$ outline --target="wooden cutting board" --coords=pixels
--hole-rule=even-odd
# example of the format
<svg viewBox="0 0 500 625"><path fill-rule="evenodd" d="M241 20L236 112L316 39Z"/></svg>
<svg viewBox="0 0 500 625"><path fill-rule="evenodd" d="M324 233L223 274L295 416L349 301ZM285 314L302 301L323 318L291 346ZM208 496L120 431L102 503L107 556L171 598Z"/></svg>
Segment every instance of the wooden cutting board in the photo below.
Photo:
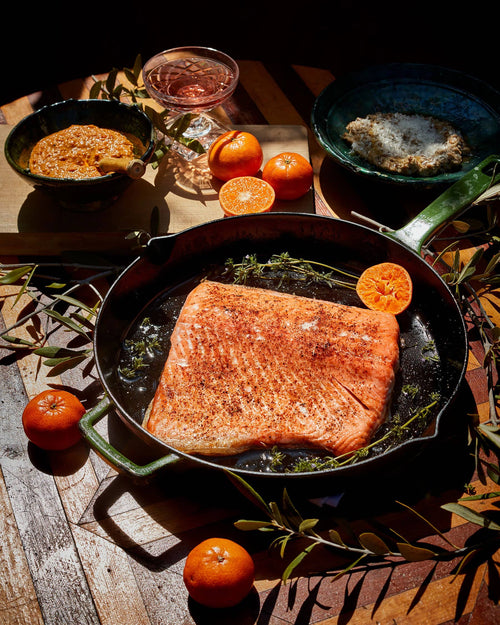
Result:
<svg viewBox="0 0 500 625"><path fill-rule="evenodd" d="M0 255L51 255L70 250L89 251L130 252L135 244L127 235L135 231L151 232L152 213L157 211L159 219L159 234L174 233L199 224L225 217L218 201L217 183L206 179L198 180L187 163L175 157L163 161L157 170L149 166L143 178L134 182L114 204L102 210L91 212L76 212L61 207L50 197L38 190L34 190L9 167L2 148L0 156ZM308 136L306 126L284 125L238 126L258 136L264 152L264 161L283 151L295 151L309 159ZM291 212L315 213L313 189L297 200L277 202L273 210ZM11 126L0 126L0 140L3 146Z"/></svg>

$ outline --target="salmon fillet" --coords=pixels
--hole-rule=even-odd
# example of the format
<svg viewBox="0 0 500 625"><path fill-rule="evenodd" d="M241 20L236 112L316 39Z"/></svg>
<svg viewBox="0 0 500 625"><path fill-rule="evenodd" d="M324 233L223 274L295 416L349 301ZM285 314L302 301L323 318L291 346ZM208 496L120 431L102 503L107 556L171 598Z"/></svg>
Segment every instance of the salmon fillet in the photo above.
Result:
<svg viewBox="0 0 500 625"><path fill-rule="evenodd" d="M229 455L255 448L277 446L284 448L323 448L337 455L353 451L366 445L386 416L399 360L399 327L394 315L264 289L205 281L189 293L171 337L171 346L145 426L153 435L177 449L187 453L208 455Z"/></svg>

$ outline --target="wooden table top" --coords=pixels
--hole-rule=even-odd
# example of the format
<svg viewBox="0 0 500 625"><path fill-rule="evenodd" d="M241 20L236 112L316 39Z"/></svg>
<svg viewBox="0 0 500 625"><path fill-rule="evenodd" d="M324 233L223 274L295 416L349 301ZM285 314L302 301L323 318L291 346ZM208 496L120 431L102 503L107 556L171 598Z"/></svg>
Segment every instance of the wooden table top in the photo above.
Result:
<svg viewBox="0 0 500 625"><path fill-rule="evenodd" d="M335 573L347 563L326 548L305 560L292 580L283 586L279 578L295 550L291 546L283 561L276 551L269 551L265 533L239 531L233 523L241 518L262 519L262 514L221 474L194 467L178 471L166 470L148 480L135 480L114 470L83 442L65 452L43 452L27 442L21 423L21 414L28 400L46 388L67 388L79 396L87 408L94 406L103 390L91 361L57 374L30 351L15 352L2 343L0 350L2 443L0 485L1 568L0 599L2 624L186 625L208 623L355 625L371 624L440 625L453 622L486 625L500 622L498 575L499 554L493 550L489 559L471 559L471 566L455 574L460 558L358 566L336 579ZM442 504L456 501L466 491L480 493L497 491L489 477L484 485L475 473L460 482L469 462L462 444L468 415L477 413L481 422L487 422L489 405L482 347L474 329L470 327L470 354L465 383L451 409L454 449L442 445L427 451L422 461L399 467L387 482L368 492L360 486L345 493L338 509L358 532L385 524L416 540L436 545L445 537L460 546L479 528L474 523L440 508ZM354 211L396 229L438 195L435 191L409 192L356 181L326 156L309 129L310 110L316 96L335 78L328 70L300 66L280 67L242 60L240 86L223 111L231 125L266 124L302 125L308 129L309 152L315 173L315 210L319 214L367 223L350 212ZM242 543L253 556L256 566L255 591L234 609L215 613L191 602L182 581L183 563L192 546L209 536L224 536ZM69 97L86 98L93 80L89 77L19 99L1 108L1 123L12 125L41 105ZM13 328L18 320L32 310L32 298L16 284L0 285L0 329ZM141 462L151 459L151 451L135 438L112 411L100 425L101 433L124 447ZM321 519L327 529L334 526L335 508L301 496L296 504ZM483 294L482 301L494 324L500 325L498 291ZM8 333L29 338L46 326L35 318ZM466 504L478 513L497 509L497 498L476 500ZM409 510L395 503L395 498L407 503L432 522L431 527ZM61 328L48 341L68 342L74 338ZM469 258L477 242L462 241L461 258ZM0 251L0 262L11 264L19 259ZM57 262L58 258L46 257L41 262ZM324 492L325 498L339 493Z"/></svg>

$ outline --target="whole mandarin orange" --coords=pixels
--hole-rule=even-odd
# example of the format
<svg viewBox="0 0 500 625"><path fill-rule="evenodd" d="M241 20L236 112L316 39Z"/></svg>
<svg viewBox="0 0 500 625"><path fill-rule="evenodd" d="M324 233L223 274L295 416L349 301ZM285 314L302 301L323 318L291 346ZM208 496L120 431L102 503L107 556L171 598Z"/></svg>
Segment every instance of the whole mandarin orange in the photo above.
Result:
<svg viewBox="0 0 500 625"><path fill-rule="evenodd" d="M259 171L263 161L263 153L262 148L257 138L249 132L232 130L225 133L216 139L209 148L208 157L208 165L212 175L222 181L226 181L236 177L247 176L253 176Z"/></svg>
<svg viewBox="0 0 500 625"><path fill-rule="evenodd" d="M200 543L191 550L187 557L183 573L183 579L190 596L197 602L207 607L216 608L232 607L241 602L250 592L253 586L255 577L255 570L254 563L249 553L241 546L232 540L221 538L210 538Z"/></svg>
<svg viewBox="0 0 500 625"><path fill-rule="evenodd" d="M71 393L63 390L47 390L40 393L30 400L23 411L22 420L23 427L27 437L35 445L46 450L61 450L69 448L78 442L81 438L78 422L85 412L85 408L77 397Z"/></svg>
<svg viewBox="0 0 500 625"><path fill-rule="evenodd" d="M307 159L300 154L293 152L283 152L273 157L266 162L262 172L262 179L266 181L274 188L277 199L284 200L291 200L296 199L304 195L311 187L313 180L313 170L311 165Z"/></svg>

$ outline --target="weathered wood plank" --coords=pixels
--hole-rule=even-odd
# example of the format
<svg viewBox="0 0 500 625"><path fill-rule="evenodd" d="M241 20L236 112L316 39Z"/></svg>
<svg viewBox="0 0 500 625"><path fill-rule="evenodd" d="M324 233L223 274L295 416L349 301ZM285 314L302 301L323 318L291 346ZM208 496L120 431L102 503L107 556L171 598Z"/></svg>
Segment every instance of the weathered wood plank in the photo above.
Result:
<svg viewBox="0 0 500 625"><path fill-rule="evenodd" d="M283 92L280 90L272 76L267 72L262 64L245 61L239 62L240 70L240 80L245 89L270 124L303 124L303 120Z"/></svg>
<svg viewBox="0 0 500 625"><path fill-rule="evenodd" d="M15 519L3 477L0 470L0 610L0 621L5 625L43 625L43 620L20 537L17 528ZM10 453L7 448L4 453Z"/></svg>
<svg viewBox="0 0 500 625"><path fill-rule="evenodd" d="M28 399L16 362L9 355L5 349L0 349L0 376L3 388L2 419L2 430L3 448L9 452L2 454L2 469L8 494L31 576L45 624L76 623L83 625L96 625L98 621L83 571L53 477L48 470L48 456L27 443L20 418ZM5 328L0 317L0 328Z"/></svg>
<svg viewBox="0 0 500 625"><path fill-rule="evenodd" d="M23 97L0 108L2 112L6 123L12 125L16 124L26 116L33 112L33 109L27 97Z"/></svg>
<svg viewBox="0 0 500 625"><path fill-rule="evenodd" d="M126 552L116 545L93 534L78 526L72 526L72 532L84 567L87 573L88 580L99 615L101 625L124 625L129 623L135 625L151 625L144 600L148 601L147 597L142 597L129 564ZM68 623L81 623L76 617L73 621L67 620Z"/></svg>
<svg viewBox="0 0 500 625"><path fill-rule="evenodd" d="M327 86L334 80L334 77L330 70L319 68L315 68L298 65L294 65L293 68L301 78L314 95L317 97L321 92Z"/></svg>

